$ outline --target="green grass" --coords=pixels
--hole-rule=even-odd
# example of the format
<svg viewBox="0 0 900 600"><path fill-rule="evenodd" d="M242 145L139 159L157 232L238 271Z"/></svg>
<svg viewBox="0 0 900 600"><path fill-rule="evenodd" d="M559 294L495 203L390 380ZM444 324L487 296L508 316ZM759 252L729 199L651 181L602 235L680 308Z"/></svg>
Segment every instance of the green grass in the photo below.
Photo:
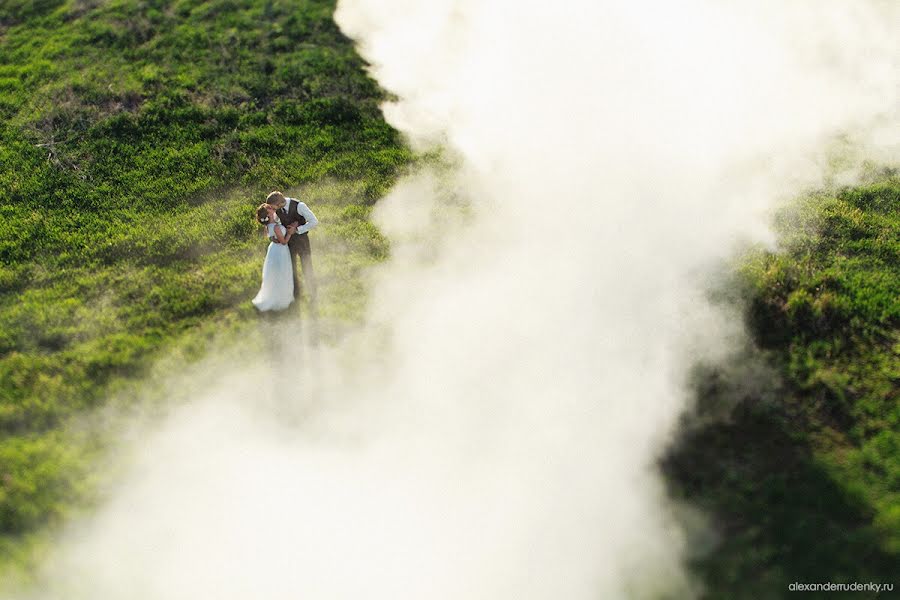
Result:
<svg viewBox="0 0 900 600"><path fill-rule="evenodd" d="M736 281L721 299L742 304L756 348L738 359L768 363L776 386L768 394L755 393L742 382L735 364L704 368L698 382L701 415L718 411L727 398L742 397L727 420L691 427L664 462L675 494L707 509L723 539L717 551L696 561L693 567L708 585L708 598L787 598L790 582L891 582L900 561L900 305L900 177L888 170L867 186L808 196L781 212L776 223L784 243L784 252L754 251L742 260Z"/></svg>
<svg viewBox="0 0 900 600"><path fill-rule="evenodd" d="M252 220L252 210L270 189L281 188L306 200L323 223L312 235L324 329L360 316L366 300L361 273L388 255L388 243L368 220L371 206L413 158L377 110L383 94L365 73L364 64L331 20L334 0L6 0L0 3L0 569L24 571L39 562L45 532L90 502L97 490L94 467L103 455L103 437L80 420L111 401L129 404L163 359L175 364L198 360L217 334L240 334L257 321L249 300L257 289L265 244ZM888 170L861 187L811 195L781 213L778 224L786 248L780 254L756 249L741 260L735 279L718 298L742 307L755 343L741 359L764 363L778 384L766 395L744 381L740 365L702 365L697 372L698 413L729 417L692 423L664 463L673 494L703 508L722 536L719 547L691 564L713 598L787 597L790 581L887 580L900 554L900 363L900 288L900 180Z"/></svg>
<svg viewBox="0 0 900 600"><path fill-rule="evenodd" d="M258 285L265 245L253 220L253 209L276 187L300 196L314 209L322 224L312 235L323 322L359 317L365 301L359 273L388 254L387 242L367 220L372 202L386 191L411 157L377 109L383 96L349 42L332 22L333 2L273 0L11 0L0 6L0 549L12 549L31 534L62 519L92 488L83 478L98 448L68 431L74 419L146 374L153 363L186 338L252 321L255 315L249 301Z"/></svg>

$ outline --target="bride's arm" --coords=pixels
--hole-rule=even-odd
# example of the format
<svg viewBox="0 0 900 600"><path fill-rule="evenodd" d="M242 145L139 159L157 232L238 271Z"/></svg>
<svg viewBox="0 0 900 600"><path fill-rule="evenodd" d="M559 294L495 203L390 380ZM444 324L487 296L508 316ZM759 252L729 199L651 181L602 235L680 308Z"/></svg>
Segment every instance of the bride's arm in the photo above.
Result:
<svg viewBox="0 0 900 600"><path fill-rule="evenodd" d="M283 239L282 243L286 244L294 234L296 230L297 226L296 224L292 224L287 227L286 230L287 231L285 235L282 235ZM281 235L281 233L276 226L277 235Z"/></svg>
<svg viewBox="0 0 900 600"><path fill-rule="evenodd" d="M279 244L286 244L290 236L285 237L281 230L281 226L275 225L273 229L273 233L276 240Z"/></svg>

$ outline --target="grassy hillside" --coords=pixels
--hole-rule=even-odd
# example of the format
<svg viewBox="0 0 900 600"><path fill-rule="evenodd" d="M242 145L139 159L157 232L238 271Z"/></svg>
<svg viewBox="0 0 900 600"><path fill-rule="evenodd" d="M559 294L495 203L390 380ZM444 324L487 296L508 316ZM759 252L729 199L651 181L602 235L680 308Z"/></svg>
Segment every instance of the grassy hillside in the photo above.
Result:
<svg viewBox="0 0 900 600"><path fill-rule="evenodd" d="M409 157L376 108L382 94L332 20L333 2L312 0L6 0L0 4L0 557L24 535L58 519L86 487L79 474L94 443L84 439L78 444L64 431L69 418L107 398L111 387L141 374L175 340L211 328L219 330L254 316L248 301L257 288L264 245L252 220L252 210L273 187L300 193L323 221L313 238L324 318L357 315L364 300L357 272L386 255L386 242L367 220L370 204L386 190Z"/></svg>
<svg viewBox="0 0 900 600"><path fill-rule="evenodd" d="M210 334L255 322L249 301L256 289L264 248L250 214L268 190L279 187L303 196L323 222L313 237L323 317L338 320L357 317L365 301L360 271L387 256L387 243L368 221L369 209L412 158L376 109L381 93L331 19L333 0L3 0L0 11L0 565L29 565L30 537L57 522L89 495L94 482L84 476L103 442L70 425L112 396L126 396L161 356L199 357ZM743 258L719 300L742 307L756 344L740 359L766 365L773 383L764 395L745 385L741 365L702 365L697 372L698 415L663 462L674 495L697 505L714 520L722 545L693 564L712 598L787 597L790 581L885 580L900 559L900 329L900 180L895 172L881 171L866 186L807 197L780 217L786 252L755 251Z"/></svg>
<svg viewBox="0 0 900 600"><path fill-rule="evenodd" d="M757 251L743 259L735 281L719 299L742 306L756 346L731 364L701 369L697 387L700 416L726 412L729 418L691 427L664 463L675 493L710 513L722 539L716 553L700 558L693 566L707 583L709 598L777 598L789 596L788 585L793 582L892 582L900 562L900 179L894 171L881 171L870 185L810 196L783 211L777 224L786 248L783 254ZM756 392L744 379L747 360L768 364L772 380L767 393ZM847 597L875 597L856 593Z"/></svg>

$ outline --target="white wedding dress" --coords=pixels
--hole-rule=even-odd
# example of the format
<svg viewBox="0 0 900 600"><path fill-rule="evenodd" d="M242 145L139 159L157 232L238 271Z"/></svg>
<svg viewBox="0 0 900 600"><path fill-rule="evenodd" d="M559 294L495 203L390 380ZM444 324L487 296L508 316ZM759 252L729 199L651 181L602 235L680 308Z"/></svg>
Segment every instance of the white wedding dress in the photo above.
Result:
<svg viewBox="0 0 900 600"><path fill-rule="evenodd" d="M288 246L273 241L269 245L263 267L261 288L252 302L260 311L273 311L286 309L293 301L293 278L290 254ZM274 230L276 226L281 228L282 234L286 234L286 228L280 224L270 223L267 228L270 239L274 239Z"/></svg>

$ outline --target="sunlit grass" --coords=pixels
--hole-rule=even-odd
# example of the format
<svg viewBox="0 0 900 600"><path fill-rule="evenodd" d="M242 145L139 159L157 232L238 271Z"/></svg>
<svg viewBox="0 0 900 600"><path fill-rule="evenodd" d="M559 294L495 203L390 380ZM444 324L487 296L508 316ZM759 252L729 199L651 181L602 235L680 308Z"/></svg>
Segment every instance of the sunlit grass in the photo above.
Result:
<svg viewBox="0 0 900 600"><path fill-rule="evenodd" d="M280 188L307 201L322 223L312 235L323 322L358 319L366 302L361 270L387 256L387 240L368 222L369 206L389 187L411 156L377 110L382 95L349 42L332 22L333 1L249 0L245 2L184 0L11 0L0 8L0 405L0 542L6 547L61 518L90 488L83 479L90 452L66 431L85 410L97 408L146 374L159 359L197 337L195 356L201 356L208 332L253 322L256 316L249 302L257 289L266 245L251 217L268 190Z"/></svg>

